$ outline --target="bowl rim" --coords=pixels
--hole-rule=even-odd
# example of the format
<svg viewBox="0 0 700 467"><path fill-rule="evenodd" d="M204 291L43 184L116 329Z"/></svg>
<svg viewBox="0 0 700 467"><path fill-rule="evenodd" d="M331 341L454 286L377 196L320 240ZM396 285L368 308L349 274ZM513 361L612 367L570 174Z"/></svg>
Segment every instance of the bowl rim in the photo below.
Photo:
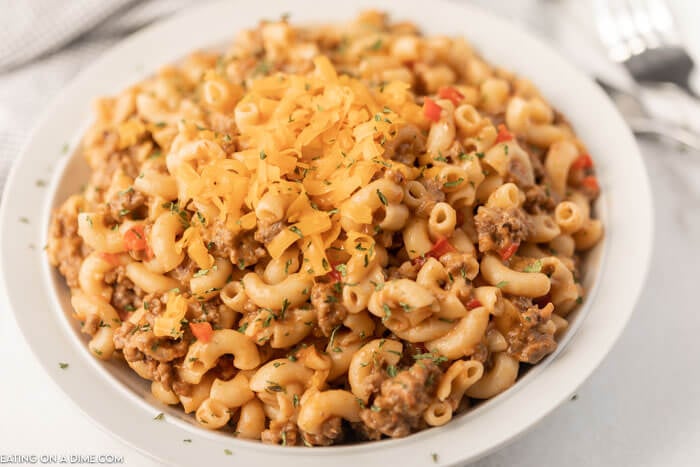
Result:
<svg viewBox="0 0 700 467"><path fill-rule="evenodd" d="M568 398L604 358L625 327L645 279L651 255L653 219L649 180L633 136L605 95L550 48L509 21L470 5L435 1L429 13L419 0L361 0L350 5L320 7L314 0L299 0L292 6L281 0L271 0L246 11L241 1L221 1L193 8L150 26L121 41L73 79L45 112L9 173L0 209L0 290L32 352L57 385L73 402L102 428L146 455L173 463L194 461L209 452L213 466L229 462L222 449L234 450L237 460L283 460L321 466L330 456L337 465L380 465L399 458L411 465L429 463L432 452L439 454L441 464L451 464L481 457L526 430ZM608 125L616 146L628 154L626 187L605 183L602 210L605 217L621 214L615 200L637 199L635 214L624 218L627 228L619 221L605 229L605 252L593 290L586 301L574 325L579 335L566 345L522 378L513 388L442 427L430 429L403 439L308 450L262 445L193 427L176 416L167 416L165 423L130 424L121 420L125 414L144 417L169 410L153 406L117 381L101 363L90 356L82 340L74 337L75 330L65 318L54 289L49 284L55 279L39 246L45 244L49 216L63 172L71 160L68 155L53 161L65 133L72 136L70 147L75 148L90 117L85 115L86 102L97 95L89 89L102 89L94 81L106 73L117 74L106 81L128 84L197 47L216 44L213 39L226 39L221 17L238 13L237 23L253 25L258 19L291 10L293 22L305 23L327 17L329 22L368 7L387 10L397 19L409 19L428 31L427 22L436 20L436 9L445 17L468 16L478 25L475 39L468 30L459 32L484 52L488 60L511 69L510 64L495 60L487 54L508 54L498 47L483 47L490 30L507 31L505 40L512 40L574 82ZM596 336L580 333L593 314L598 317L603 307L613 303L607 297L602 278L620 271L621 265L609 263L624 257L625 246L634 254L625 266L627 287L618 288L614 320ZM150 49L144 54L154 59L145 70L135 52L152 42L174 37L192 25L200 25L196 44L186 46L183 38L164 47L168 50L156 59ZM545 386L545 379L550 382L549 399L541 398L515 414L507 410ZM47 188L27 187L27 175L46 175L44 168L57 162ZM123 402L110 407L84 391L85 381L90 381L96 394L104 394ZM8 229L24 208L27 201L33 224ZM20 287L40 275L44 281L33 295L24 293ZM24 309L25 302L54 309L48 316ZM45 334L36 325L39 318L49 322L57 332ZM35 250L19 252L19 242L35 238ZM602 161L602 175L619 172L619 166ZM71 361L70 371L58 370L57 361ZM470 436L470 443L453 443L458 434ZM577 132L579 116L567 113ZM557 94L558 90L550 85L542 88L543 92ZM510 424L496 422L507 413ZM583 348L589 348L587 359L580 355ZM634 227L638 227L636 239L629 236ZM108 85L105 92L121 90ZM227 35L232 37L236 29L229 29ZM194 442L181 443L183 436ZM562 360L573 360L564 368ZM555 95L547 98L559 104ZM39 231L32 231L31 225L38 225ZM481 423L483 432L474 428ZM202 28L213 23L214 29ZM66 113L64 121L56 119Z"/></svg>

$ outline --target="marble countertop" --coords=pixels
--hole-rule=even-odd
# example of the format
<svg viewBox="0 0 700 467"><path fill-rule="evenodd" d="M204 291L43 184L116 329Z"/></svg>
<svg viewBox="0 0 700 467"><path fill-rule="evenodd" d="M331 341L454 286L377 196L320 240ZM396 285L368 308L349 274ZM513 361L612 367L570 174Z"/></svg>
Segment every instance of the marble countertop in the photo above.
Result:
<svg viewBox="0 0 700 467"><path fill-rule="evenodd" d="M655 224L654 252L647 282L632 320L607 359L582 386L574 399L563 405L518 439L472 465L480 467L516 466L700 466L700 353L695 346L700 332L700 307L694 298L699 289L700 239L700 155L645 139L640 143L650 176L654 196ZM3 408L0 426L0 454L110 454L124 456L126 466L160 465L101 431L68 400L40 368L7 310L0 310L0 358L2 362L0 392ZM578 28L591 28L591 20L581 2L548 1L522 0L515 2L481 0L476 2L529 24L546 37L562 37L556 43L579 63L588 60L583 51L560 32L570 30L568 21L578 21ZM700 58L700 11L693 0L671 1L691 50ZM562 19L552 28L542 21L552 17Z"/></svg>

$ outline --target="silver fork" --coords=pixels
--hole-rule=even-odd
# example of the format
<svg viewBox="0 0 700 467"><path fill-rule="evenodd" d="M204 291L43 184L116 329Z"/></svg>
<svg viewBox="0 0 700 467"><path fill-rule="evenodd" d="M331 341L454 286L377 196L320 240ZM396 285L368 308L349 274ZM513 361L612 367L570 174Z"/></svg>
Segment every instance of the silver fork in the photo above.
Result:
<svg viewBox="0 0 700 467"><path fill-rule="evenodd" d="M606 48L611 59L624 65L636 81L645 84L674 85L695 98L700 98L690 86L689 79L695 63L683 47L671 13L664 0L596 0L594 4L596 15L596 24L601 41Z"/></svg>
<svg viewBox="0 0 700 467"><path fill-rule="evenodd" d="M629 126L636 135L650 135L666 139L677 143L684 147L690 148L700 152L700 135L688 129L673 123L651 117L639 97L632 93L618 88L596 77L596 81L612 100Z"/></svg>

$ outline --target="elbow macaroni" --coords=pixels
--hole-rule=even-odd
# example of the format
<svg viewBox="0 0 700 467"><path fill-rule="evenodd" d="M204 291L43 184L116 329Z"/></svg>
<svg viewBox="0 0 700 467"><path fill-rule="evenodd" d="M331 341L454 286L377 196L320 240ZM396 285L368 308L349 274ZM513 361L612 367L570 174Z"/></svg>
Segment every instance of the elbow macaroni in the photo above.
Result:
<svg viewBox="0 0 700 467"><path fill-rule="evenodd" d="M599 190L593 161L565 119L542 96L533 83L487 63L462 39L423 36L409 23L392 24L384 13L368 12L342 28L291 26L287 20L263 22L257 29L241 32L235 44L223 53L198 52L114 97L99 100L96 121L84 137L83 152L93 172L83 193L71 196L54 214L48 244L49 259L67 279L75 318L81 322L91 353L102 360L117 355L149 384L155 401L180 406L206 429L232 431L242 438L289 444L328 445L356 435L401 436L428 426L442 426L477 399L494 397L516 383L522 362L533 364L553 351L583 293L579 258L603 238L603 226L592 207Z"/></svg>

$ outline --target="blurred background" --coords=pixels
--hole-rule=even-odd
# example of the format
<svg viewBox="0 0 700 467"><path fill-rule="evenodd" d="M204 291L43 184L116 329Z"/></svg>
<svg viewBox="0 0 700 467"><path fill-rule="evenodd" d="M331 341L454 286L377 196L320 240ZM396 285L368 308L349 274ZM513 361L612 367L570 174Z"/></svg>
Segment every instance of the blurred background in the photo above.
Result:
<svg viewBox="0 0 700 467"><path fill-rule="evenodd" d="M652 184L655 213L655 240L651 267L644 290L630 324L608 358L570 400L517 440L473 465L479 467L516 466L700 466L700 352L694 347L700 328L700 311L697 300L700 250L700 77L691 70L693 62L700 63L700 4L695 0L450 0L476 4L510 19L542 38L585 73L602 84L637 135ZM75 74L126 35L195 3L187 0L0 0L0 189L13 160L45 107ZM0 430L0 453L95 453L123 455L128 466L158 465L95 427L63 396L36 363L7 310L0 310L0 355L3 365L0 399L5 402ZM468 17L464 31L468 37Z"/></svg>

